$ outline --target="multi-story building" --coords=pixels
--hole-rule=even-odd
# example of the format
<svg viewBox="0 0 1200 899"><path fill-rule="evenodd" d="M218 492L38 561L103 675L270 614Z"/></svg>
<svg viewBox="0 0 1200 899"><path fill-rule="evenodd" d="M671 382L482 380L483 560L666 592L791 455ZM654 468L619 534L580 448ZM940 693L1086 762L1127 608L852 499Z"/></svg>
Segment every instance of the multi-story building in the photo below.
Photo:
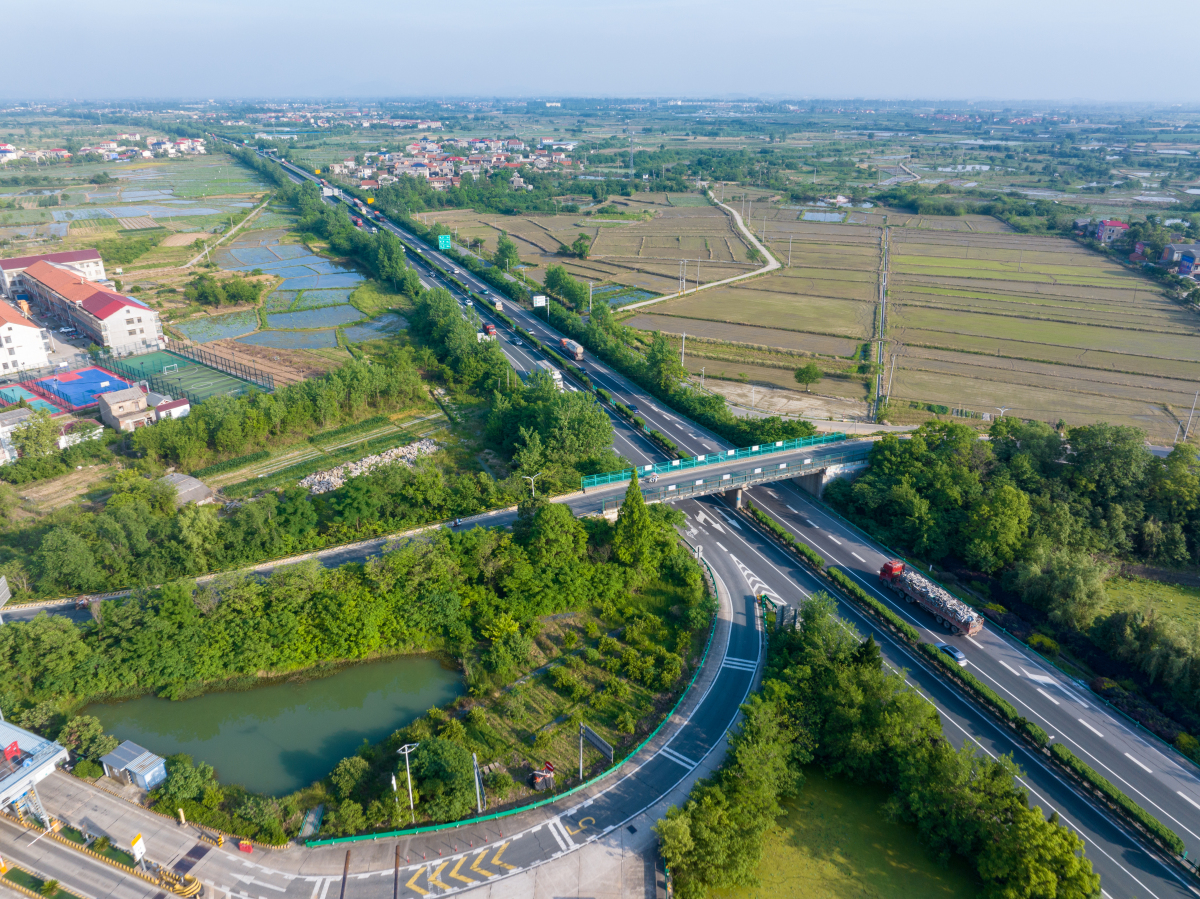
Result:
<svg viewBox="0 0 1200 899"><path fill-rule="evenodd" d="M102 422L117 432L128 432L155 422L154 410L148 408L147 397L138 386L97 395Z"/></svg>
<svg viewBox="0 0 1200 899"><path fill-rule="evenodd" d="M59 266L65 266L75 270L83 277L91 281L105 281L106 275L102 259L95 249L84 250L0 259L0 291L11 296L17 278L28 268L38 261L46 261Z"/></svg>
<svg viewBox="0 0 1200 899"><path fill-rule="evenodd" d="M43 368L49 366L49 354L53 349L52 338L49 332L36 324L13 306L0 302L0 378L18 370Z"/></svg>
<svg viewBox="0 0 1200 899"><path fill-rule="evenodd" d="M23 271L18 282L30 301L48 315L77 329L95 344L112 350L119 355L162 349L168 345L157 313L140 302L80 276L74 269L40 260Z"/></svg>

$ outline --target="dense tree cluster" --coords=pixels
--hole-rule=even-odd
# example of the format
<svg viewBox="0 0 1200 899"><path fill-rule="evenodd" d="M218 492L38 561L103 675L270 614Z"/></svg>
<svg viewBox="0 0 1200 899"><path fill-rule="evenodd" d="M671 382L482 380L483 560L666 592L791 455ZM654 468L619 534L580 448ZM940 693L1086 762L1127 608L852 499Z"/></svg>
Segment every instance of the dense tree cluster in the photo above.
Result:
<svg viewBox="0 0 1200 899"><path fill-rule="evenodd" d="M781 811L780 800L796 794L802 782L801 766L815 762L829 775L887 786L893 794L881 812L914 825L930 853L944 860L958 854L975 865L986 896L1085 899L1099 894L1099 879L1083 855L1084 843L1073 831L1029 805L1028 795L1014 779L1020 773L1009 758L989 759L955 748L944 739L937 711L895 674L885 672L874 640L862 641L837 617L832 601L819 594L804 605L801 626L772 636L768 669L762 691L745 706L745 718L721 772L696 786L684 807L672 809L658 826L663 855L674 873L679 896L689 899L706 896L708 889L751 885L761 858L764 834Z"/></svg>
<svg viewBox="0 0 1200 899"><path fill-rule="evenodd" d="M1122 610L1106 615L1104 581L1112 571L1106 560L1124 558L1171 566L1200 561L1200 464L1193 448L1181 444L1162 460L1146 449L1144 433L1134 428L1098 424L1073 428L1065 435L1043 423L1004 418L993 424L987 441L964 424L929 422L907 439L884 437L872 449L870 469L854 483L836 482L826 489L826 499L886 543L905 548L928 560L963 559L973 570L997 577L1001 586L1044 614L1063 634L1084 634L1109 654L1171 688L1178 700L1195 710L1200 689L1200 646L1172 623L1144 610Z"/></svg>

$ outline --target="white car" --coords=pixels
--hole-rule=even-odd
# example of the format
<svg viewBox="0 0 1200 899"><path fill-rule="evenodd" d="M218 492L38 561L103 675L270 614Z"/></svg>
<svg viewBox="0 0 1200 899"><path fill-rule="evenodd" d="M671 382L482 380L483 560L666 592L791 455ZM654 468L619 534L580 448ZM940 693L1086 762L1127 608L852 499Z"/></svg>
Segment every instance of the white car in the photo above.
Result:
<svg viewBox="0 0 1200 899"><path fill-rule="evenodd" d="M959 667L966 667L968 663L966 656L957 648L945 643L937 643L936 647L952 659Z"/></svg>

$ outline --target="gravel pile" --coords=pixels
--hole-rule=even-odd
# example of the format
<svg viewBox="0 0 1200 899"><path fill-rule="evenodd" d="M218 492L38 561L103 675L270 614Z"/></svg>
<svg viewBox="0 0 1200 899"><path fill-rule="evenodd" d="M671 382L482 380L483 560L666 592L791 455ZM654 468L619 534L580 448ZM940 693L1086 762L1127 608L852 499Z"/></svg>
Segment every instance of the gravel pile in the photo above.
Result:
<svg viewBox="0 0 1200 899"><path fill-rule="evenodd" d="M350 478L367 473L380 466L400 462L410 466L418 457L432 453L438 449L438 442L428 439L423 439L414 443L388 450L380 454L368 456L362 459L309 475L299 481L299 485L308 489L311 494L322 494L338 489Z"/></svg>

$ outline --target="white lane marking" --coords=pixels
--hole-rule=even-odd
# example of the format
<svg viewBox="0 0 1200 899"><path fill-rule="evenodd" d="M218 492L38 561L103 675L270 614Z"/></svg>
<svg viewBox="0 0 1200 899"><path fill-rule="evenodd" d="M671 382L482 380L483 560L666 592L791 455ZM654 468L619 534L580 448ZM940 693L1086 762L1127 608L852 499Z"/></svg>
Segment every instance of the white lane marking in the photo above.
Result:
<svg viewBox="0 0 1200 899"><path fill-rule="evenodd" d="M966 639L968 640L979 648L984 649L985 647L973 638L967 635Z"/></svg>
<svg viewBox="0 0 1200 899"><path fill-rule="evenodd" d="M1015 676L1020 677L1020 673L1007 663L1000 659L1000 663Z"/></svg>
<svg viewBox="0 0 1200 899"><path fill-rule="evenodd" d="M795 514L799 514L797 510L790 506L785 504L785 506L787 509Z"/></svg>
<svg viewBox="0 0 1200 899"><path fill-rule="evenodd" d="M721 664L721 668L728 668L736 670L754 672L757 668L757 663L740 663L736 660L727 660Z"/></svg>
<svg viewBox="0 0 1200 899"><path fill-rule="evenodd" d="M1178 795L1190 804L1200 810L1200 803L1198 803L1190 797L1181 791L1177 791Z"/></svg>
<svg viewBox="0 0 1200 899"><path fill-rule="evenodd" d="M825 535L836 544L840 546L841 545L842 545L841 541L831 535Z"/></svg>
<svg viewBox="0 0 1200 899"><path fill-rule="evenodd" d="M775 600L781 605L785 605L781 597L760 578L731 553L730 557L738 568L755 596L765 595Z"/></svg>
<svg viewBox="0 0 1200 899"><path fill-rule="evenodd" d="M1100 738L1104 738L1104 734L1091 725L1085 720L1079 717L1078 721Z"/></svg>
<svg viewBox="0 0 1200 899"><path fill-rule="evenodd" d="M1058 700L1054 699L1053 697L1040 687L1036 688L1039 693L1056 705L1060 704Z"/></svg>
<svg viewBox="0 0 1200 899"><path fill-rule="evenodd" d="M818 527L811 521L812 520L806 518L805 521L809 526L815 529Z"/></svg>
<svg viewBox="0 0 1200 899"><path fill-rule="evenodd" d="M856 553L852 551L851 555L857 559L861 562L866 563L866 560L860 556Z"/></svg>
<svg viewBox="0 0 1200 899"><path fill-rule="evenodd" d="M659 753L669 760L684 767L689 770L694 769L698 764L680 753L676 752L668 747L663 747Z"/></svg>
<svg viewBox="0 0 1200 899"><path fill-rule="evenodd" d="M321 892L320 899L326 899L330 887L333 881L334 877L330 877L325 880L323 888Z"/></svg>
<svg viewBox="0 0 1200 899"><path fill-rule="evenodd" d="M555 827L556 819L552 819L547 825L547 829L551 835L559 845L560 849L564 853L568 851L568 845Z"/></svg>
<svg viewBox="0 0 1200 899"><path fill-rule="evenodd" d="M1125 752L1124 755L1148 773L1153 773L1151 768L1150 768L1128 752Z"/></svg>
<svg viewBox="0 0 1200 899"><path fill-rule="evenodd" d="M717 546L724 552L728 552L728 551L719 541L715 541Z"/></svg>

